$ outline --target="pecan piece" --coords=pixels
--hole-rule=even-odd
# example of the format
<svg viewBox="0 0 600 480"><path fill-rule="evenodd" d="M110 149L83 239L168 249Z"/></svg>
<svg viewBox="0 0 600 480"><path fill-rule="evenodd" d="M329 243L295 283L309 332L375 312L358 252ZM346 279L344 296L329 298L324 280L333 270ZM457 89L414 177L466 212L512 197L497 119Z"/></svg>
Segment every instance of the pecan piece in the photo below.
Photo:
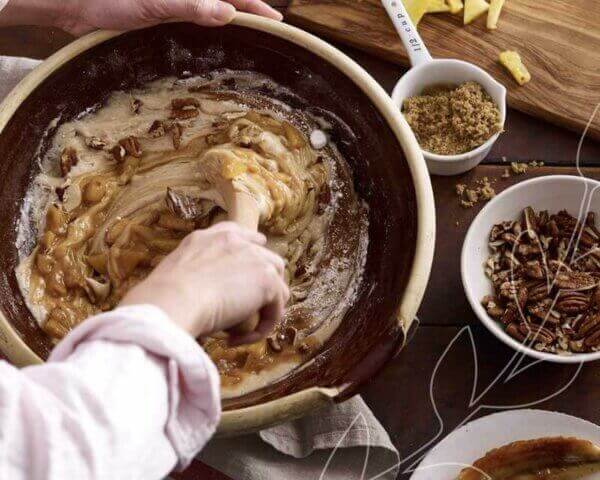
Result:
<svg viewBox="0 0 600 480"><path fill-rule="evenodd" d="M486 297L483 301L483 305L487 312L492 318L499 319L503 316L504 312L503 308L499 306L493 298ZM298 275L298 269L296 273Z"/></svg>
<svg viewBox="0 0 600 480"><path fill-rule="evenodd" d="M275 335L274 335L267 337L267 343L269 347L273 352L278 353L282 351L282 347L279 341Z"/></svg>
<svg viewBox="0 0 600 480"><path fill-rule="evenodd" d="M519 322L520 313L516 305L512 303L508 305L503 314L501 320L504 325L508 325L515 322Z"/></svg>
<svg viewBox="0 0 600 480"><path fill-rule="evenodd" d="M195 98L189 97L187 98L177 98L172 100L171 105L172 109L171 113L170 118L175 119L188 119L193 118L199 115L198 107L200 106L200 102Z"/></svg>
<svg viewBox="0 0 600 480"><path fill-rule="evenodd" d="M123 147L128 155L132 156L136 158L140 158L142 154L142 150L139 142L137 138L133 136L130 136L119 140L119 145Z"/></svg>
<svg viewBox="0 0 600 480"><path fill-rule="evenodd" d="M548 317L551 310L552 302L549 298L546 299L533 305L529 305L527 309L530 314L539 319L543 321Z"/></svg>
<svg viewBox="0 0 600 480"><path fill-rule="evenodd" d="M96 150L102 150L108 145L105 141L98 137L93 136L91 137L87 137L85 140L86 146L91 149Z"/></svg>
<svg viewBox="0 0 600 480"><path fill-rule="evenodd" d="M520 342L524 342L525 341L527 337L521 333L521 332L517 323L510 323L506 328L506 333L507 333L512 337Z"/></svg>
<svg viewBox="0 0 600 480"><path fill-rule="evenodd" d="M527 257L540 254L541 252L539 245L519 244L517 248L517 253L522 256Z"/></svg>
<svg viewBox="0 0 600 480"><path fill-rule="evenodd" d="M578 338L583 338L594 332L600 328L600 314L589 314L578 326Z"/></svg>
<svg viewBox="0 0 600 480"><path fill-rule="evenodd" d="M117 162L122 162L125 157L127 152L126 151L124 147L120 145L115 145L110 151L113 157Z"/></svg>
<svg viewBox="0 0 600 480"><path fill-rule="evenodd" d="M285 327L284 334L285 339L290 345L294 346L296 344L297 336L297 329L291 326Z"/></svg>
<svg viewBox="0 0 600 480"><path fill-rule="evenodd" d="M540 280L544 279L544 271L541 264L539 260L534 260L525 262L523 273L528 277L532 279L536 279Z"/></svg>
<svg viewBox="0 0 600 480"><path fill-rule="evenodd" d="M592 348L600 346L600 328L594 331L588 336L585 338L584 342L585 346Z"/></svg>
<svg viewBox="0 0 600 480"><path fill-rule="evenodd" d="M161 137L165 135L168 128L164 123L164 122L159 120L155 120L150 127L148 131L149 135L153 138L157 138Z"/></svg>
<svg viewBox="0 0 600 480"><path fill-rule="evenodd" d="M142 107L143 103L140 99L132 98L130 104L130 106L132 113L136 115L140 113L141 105Z"/></svg>
<svg viewBox="0 0 600 480"><path fill-rule="evenodd" d="M66 176L70 171L72 167L78 163L78 157L77 152L73 147L68 147L63 150L61 154L59 163L60 169L62 176Z"/></svg>
<svg viewBox="0 0 600 480"><path fill-rule="evenodd" d="M552 219L548 221L548 222L545 226L545 230L547 234L553 237L559 236L560 232L560 231L557 224L555 220Z"/></svg>

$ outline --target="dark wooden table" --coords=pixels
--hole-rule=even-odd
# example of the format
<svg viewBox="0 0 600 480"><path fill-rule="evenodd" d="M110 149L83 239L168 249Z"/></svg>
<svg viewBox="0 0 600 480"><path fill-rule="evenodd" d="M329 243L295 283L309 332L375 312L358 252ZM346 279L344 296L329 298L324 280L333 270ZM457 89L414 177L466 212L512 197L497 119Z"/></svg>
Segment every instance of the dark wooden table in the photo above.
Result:
<svg viewBox="0 0 600 480"><path fill-rule="evenodd" d="M506 382L507 364L514 365L513 352L484 329L473 313L463 293L460 277L459 258L465 232L482 205L469 209L460 207L455 194L455 183L470 183L485 176L498 180L493 184L497 192L517 182L536 176L561 173L574 175L576 155L581 132L570 132L510 109L507 120L506 132L497 143L485 164L460 177L432 177L437 211L437 244L431 279L419 313L420 327L405 350L365 387L363 394L366 401L387 430L403 458L425 451L428 444L432 445L467 419L476 418L507 407L525 407L552 410L578 416L600 424L600 376L596 365L566 366L525 361L521 373ZM0 29L0 54L44 58L72 39L60 31L29 27ZM340 47L375 77L389 93L403 71L398 67L381 61L349 48ZM600 179L600 144L600 143L586 140L581 149L580 162L587 176ZM174 477L189 480L195 479L222 480L228 478L197 461L185 472ZM511 161L534 161L544 161L545 167L530 170L527 174L503 179L499 177ZM475 393L487 392L474 404L469 404L475 376L475 361L478 366ZM271 3L283 9L288 0L272 0ZM401 473L399 478L409 478L409 473Z"/></svg>

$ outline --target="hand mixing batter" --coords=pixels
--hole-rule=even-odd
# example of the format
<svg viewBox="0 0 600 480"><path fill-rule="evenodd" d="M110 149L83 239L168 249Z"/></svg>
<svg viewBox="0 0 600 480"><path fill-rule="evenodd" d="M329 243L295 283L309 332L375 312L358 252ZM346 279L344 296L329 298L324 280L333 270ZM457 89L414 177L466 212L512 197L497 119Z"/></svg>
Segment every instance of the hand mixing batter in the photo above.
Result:
<svg viewBox="0 0 600 480"><path fill-rule="evenodd" d="M20 264L17 275L31 310L49 336L59 339L89 315L113 308L128 290L146 276L189 233L233 216L241 198L250 199L250 208L255 208L260 230L267 235L269 248L286 259L286 279L293 293L283 322L271 336L248 346L230 347L224 334L202 340L205 348L220 369L224 397L239 395L281 377L312 356L335 329L352 302L366 254L367 235L366 210L354 193L348 166L332 144L317 152L306 138L318 126L315 119L255 92L269 80L249 73L222 72L208 79L162 80L135 92L116 92L97 110L60 126L42 162L43 167L29 196L29 217L39 232L37 246Z"/></svg>

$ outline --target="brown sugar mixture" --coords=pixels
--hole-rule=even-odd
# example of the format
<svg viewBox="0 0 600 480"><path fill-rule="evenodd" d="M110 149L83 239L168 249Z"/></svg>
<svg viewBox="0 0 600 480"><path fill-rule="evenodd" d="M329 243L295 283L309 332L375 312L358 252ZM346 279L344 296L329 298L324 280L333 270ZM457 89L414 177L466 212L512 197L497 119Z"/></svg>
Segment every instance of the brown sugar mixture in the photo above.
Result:
<svg viewBox="0 0 600 480"><path fill-rule="evenodd" d="M501 130L500 112L497 105L477 82L466 82L457 87L437 86L424 90L422 94L405 100L402 107L403 114L413 131L421 147L428 152L443 155L451 155L464 153L473 150L484 143L492 136Z"/></svg>

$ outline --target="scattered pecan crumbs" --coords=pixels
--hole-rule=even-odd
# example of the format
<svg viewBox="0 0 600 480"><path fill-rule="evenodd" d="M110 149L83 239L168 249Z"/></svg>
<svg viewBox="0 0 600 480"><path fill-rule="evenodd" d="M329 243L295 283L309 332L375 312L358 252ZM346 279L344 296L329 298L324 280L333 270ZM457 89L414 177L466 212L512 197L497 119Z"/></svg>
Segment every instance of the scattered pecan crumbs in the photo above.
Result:
<svg viewBox="0 0 600 480"><path fill-rule="evenodd" d="M530 206L522 211L521 219L517 221L507 221L494 225L489 236L490 256L483 266L492 283L495 294L484 297L482 303L488 314L503 324L507 333L520 342L526 342L537 350L562 355L600 351L600 232L596 226L594 213L590 212L582 223L564 210L552 215L545 211L535 212Z"/></svg>
<svg viewBox="0 0 600 480"><path fill-rule="evenodd" d="M72 167L78 163L78 158L77 151L71 147L66 147L62 152L60 156L59 165L61 173L63 177L67 175L70 171Z"/></svg>
<svg viewBox="0 0 600 480"><path fill-rule="evenodd" d="M514 174L518 175L527 173L529 169L539 168L544 166L544 162L540 161L532 161L528 163L516 162L511 162L511 169ZM508 169L507 171L506 173L508 173ZM508 174L506 178L509 176Z"/></svg>
<svg viewBox="0 0 600 480"><path fill-rule="evenodd" d="M496 193L491 183L495 180L490 181L488 177L484 177L481 179L476 180L473 186L469 187L465 184L455 184L456 193L459 198L460 205L464 208L471 208L479 202L482 201L488 201L496 195Z"/></svg>

